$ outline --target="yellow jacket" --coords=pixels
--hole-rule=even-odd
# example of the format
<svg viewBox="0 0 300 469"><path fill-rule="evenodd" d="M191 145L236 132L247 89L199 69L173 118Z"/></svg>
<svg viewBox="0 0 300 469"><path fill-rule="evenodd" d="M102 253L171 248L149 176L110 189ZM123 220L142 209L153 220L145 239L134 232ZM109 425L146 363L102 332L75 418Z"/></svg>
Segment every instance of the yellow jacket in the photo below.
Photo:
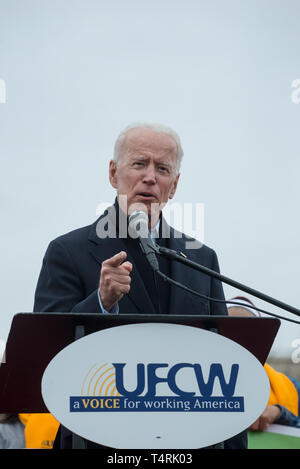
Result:
<svg viewBox="0 0 300 469"><path fill-rule="evenodd" d="M41 414L19 414L19 417L25 427L24 434L25 432L25 438L26 448L33 449L52 449L57 432L59 428L59 423L51 414L47 413Z"/></svg>
<svg viewBox="0 0 300 469"><path fill-rule="evenodd" d="M269 365L265 363L264 367L269 379L270 383L270 396L269 400L268 405L278 404L286 408L291 412L298 417L298 410L299 406L298 399L299 399L297 390L291 380L284 374L275 370Z"/></svg>

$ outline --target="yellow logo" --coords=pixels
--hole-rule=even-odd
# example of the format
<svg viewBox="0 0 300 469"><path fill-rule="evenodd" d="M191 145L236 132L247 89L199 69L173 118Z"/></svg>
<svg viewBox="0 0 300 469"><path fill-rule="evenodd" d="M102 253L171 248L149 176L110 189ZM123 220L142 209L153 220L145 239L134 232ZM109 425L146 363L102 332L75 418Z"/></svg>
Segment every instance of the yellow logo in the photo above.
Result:
<svg viewBox="0 0 300 469"><path fill-rule="evenodd" d="M83 382L81 389L81 395L84 396L120 396L120 395L116 388L116 382L115 367L109 363L105 363L101 365L95 363L90 369L86 375Z"/></svg>

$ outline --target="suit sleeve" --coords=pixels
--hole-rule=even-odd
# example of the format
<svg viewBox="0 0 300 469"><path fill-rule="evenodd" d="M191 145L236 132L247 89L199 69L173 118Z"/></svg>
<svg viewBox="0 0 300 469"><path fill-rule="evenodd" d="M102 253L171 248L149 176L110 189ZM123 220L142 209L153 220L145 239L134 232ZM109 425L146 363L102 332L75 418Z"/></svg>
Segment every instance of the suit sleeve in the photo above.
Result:
<svg viewBox="0 0 300 469"><path fill-rule="evenodd" d="M101 312L98 300L97 288L87 298L85 295L83 284L77 271L71 256L67 250L59 240L55 240L50 243L43 260L43 262L36 289L33 312L68 312L97 313Z"/></svg>
<svg viewBox="0 0 300 469"><path fill-rule="evenodd" d="M212 278L211 283L211 288L210 297L219 300L225 301L224 293L223 289L222 282L217 279ZM210 310L212 315L228 315L226 304L218 301L210 301ZM213 251L212 265L211 269L219 273L220 273L219 262L215 251Z"/></svg>

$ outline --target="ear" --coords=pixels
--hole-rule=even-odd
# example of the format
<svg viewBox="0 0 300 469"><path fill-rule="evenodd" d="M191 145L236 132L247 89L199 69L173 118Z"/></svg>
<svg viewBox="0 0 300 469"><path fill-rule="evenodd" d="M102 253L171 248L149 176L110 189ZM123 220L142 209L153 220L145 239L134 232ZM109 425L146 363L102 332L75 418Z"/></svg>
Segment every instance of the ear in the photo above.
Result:
<svg viewBox="0 0 300 469"><path fill-rule="evenodd" d="M180 173L178 173L176 177L172 187L169 195L169 199L172 199L174 197L177 187L178 182L180 175Z"/></svg>
<svg viewBox="0 0 300 469"><path fill-rule="evenodd" d="M109 179L112 186L113 186L116 190L118 186L117 181L117 166L115 161L113 160L111 160L109 164Z"/></svg>

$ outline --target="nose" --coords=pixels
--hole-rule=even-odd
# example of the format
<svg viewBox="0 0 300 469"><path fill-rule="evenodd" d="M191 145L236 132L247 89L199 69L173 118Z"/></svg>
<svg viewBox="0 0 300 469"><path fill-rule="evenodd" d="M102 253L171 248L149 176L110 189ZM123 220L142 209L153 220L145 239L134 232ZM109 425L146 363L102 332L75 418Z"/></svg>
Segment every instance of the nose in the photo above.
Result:
<svg viewBox="0 0 300 469"><path fill-rule="evenodd" d="M156 182L156 176L155 169L153 165L148 165L143 176L143 182L147 184L155 184Z"/></svg>

